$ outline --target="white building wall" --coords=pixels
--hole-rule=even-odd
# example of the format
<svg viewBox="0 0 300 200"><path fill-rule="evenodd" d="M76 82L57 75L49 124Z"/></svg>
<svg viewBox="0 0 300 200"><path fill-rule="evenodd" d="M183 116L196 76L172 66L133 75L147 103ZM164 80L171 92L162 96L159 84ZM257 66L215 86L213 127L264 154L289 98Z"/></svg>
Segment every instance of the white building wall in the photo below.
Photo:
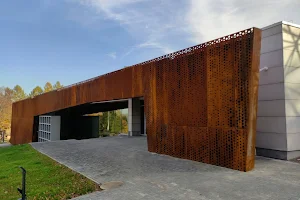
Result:
<svg viewBox="0 0 300 200"><path fill-rule="evenodd" d="M259 90L258 97L258 106L257 129L257 140L256 147L264 149L269 149L283 151L287 150L286 128L285 109L285 103L284 80L283 57L282 23L280 23L275 25L264 28L262 32L262 40L260 64L260 68L268 67L268 70L260 72Z"/></svg>
<svg viewBox="0 0 300 200"><path fill-rule="evenodd" d="M257 125L257 145L258 154L285 159L289 159L293 157L300 156L300 26L284 22L280 22L264 28L263 27L262 38L260 68L268 67L268 71L260 71L258 112Z"/></svg>
<svg viewBox="0 0 300 200"><path fill-rule="evenodd" d="M287 137L287 151L300 151L300 26L287 24L283 24L283 60L284 64L285 94L286 119Z"/></svg>

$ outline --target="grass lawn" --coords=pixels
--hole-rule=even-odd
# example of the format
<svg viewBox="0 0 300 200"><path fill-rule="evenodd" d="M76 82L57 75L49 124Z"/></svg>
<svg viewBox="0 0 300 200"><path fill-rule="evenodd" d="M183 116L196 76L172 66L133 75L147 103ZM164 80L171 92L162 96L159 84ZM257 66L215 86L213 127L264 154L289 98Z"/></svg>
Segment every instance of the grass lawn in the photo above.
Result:
<svg viewBox="0 0 300 200"><path fill-rule="evenodd" d="M17 187L21 188L22 173L18 166L21 166L25 168L27 172L26 179L26 191L28 200L40 200L45 199L49 200L54 199L67 199L95 191L99 190L99 186L92 181L77 173L45 156L34 149L29 145L17 145L19 146L4 147L0 148L0 200L16 200L21 197L17 191Z"/></svg>

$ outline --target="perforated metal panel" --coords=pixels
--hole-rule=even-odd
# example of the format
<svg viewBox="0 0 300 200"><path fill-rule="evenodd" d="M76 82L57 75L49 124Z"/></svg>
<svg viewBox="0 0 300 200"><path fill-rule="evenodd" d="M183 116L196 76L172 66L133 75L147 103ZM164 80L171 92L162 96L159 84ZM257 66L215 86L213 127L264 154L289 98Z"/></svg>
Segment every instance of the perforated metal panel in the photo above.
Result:
<svg viewBox="0 0 300 200"><path fill-rule="evenodd" d="M148 147L149 151L198 161L244 171L251 170L254 166L254 159L257 101L258 74L261 34L259 29L253 28L215 40L173 53L101 76L55 91L41 95L33 99L24 100L13 104L12 133L11 142L15 144L30 142L32 136L28 132L32 132L33 122L33 117L39 115L95 101L103 101L139 97L144 96L147 130Z"/></svg>
<svg viewBox="0 0 300 200"><path fill-rule="evenodd" d="M254 145L255 125L256 115L258 72L258 63L254 57L254 29L250 29L232 35L174 53L170 55L142 63L142 65L147 65L148 73L150 78L143 81L146 88L145 108L147 116L148 150L154 152L170 155L176 157L194 160L244 171L248 170L254 167L246 164L249 163L254 164ZM251 137L252 143L248 148L248 141ZM255 50L259 52L259 44Z"/></svg>

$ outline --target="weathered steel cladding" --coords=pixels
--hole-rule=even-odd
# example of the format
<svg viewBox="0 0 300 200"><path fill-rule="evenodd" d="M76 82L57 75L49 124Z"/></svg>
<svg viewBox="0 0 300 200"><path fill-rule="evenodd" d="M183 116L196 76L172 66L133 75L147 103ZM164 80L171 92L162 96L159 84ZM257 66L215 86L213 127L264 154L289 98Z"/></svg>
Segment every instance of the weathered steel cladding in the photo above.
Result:
<svg viewBox="0 0 300 200"><path fill-rule="evenodd" d="M39 115L95 101L103 101L136 97L144 97L147 128L148 150L154 152L198 161L244 171L251 170L254 166L254 157L257 103L258 75L261 35L260 29L253 28L228 36L158 58L95 78L91 80L60 90L51 92L13 104L12 135L11 143L16 144L32 142L33 117Z"/></svg>

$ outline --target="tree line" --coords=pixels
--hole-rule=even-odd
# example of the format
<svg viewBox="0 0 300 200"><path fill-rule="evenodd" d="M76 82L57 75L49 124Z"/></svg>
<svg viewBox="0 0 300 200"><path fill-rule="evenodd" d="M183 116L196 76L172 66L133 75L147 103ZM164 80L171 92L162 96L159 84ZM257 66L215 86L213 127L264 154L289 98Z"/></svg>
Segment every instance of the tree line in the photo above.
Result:
<svg viewBox="0 0 300 200"><path fill-rule="evenodd" d="M41 86L36 86L28 95L28 97L34 97L41 94L62 88L64 86L58 81L53 85L49 82L47 82L44 86L44 88L39 87Z"/></svg>
<svg viewBox="0 0 300 200"><path fill-rule="evenodd" d="M115 111L102 112L88 115L91 116L99 116L99 135L104 137L109 135L111 134L126 133L128 132L128 128L127 115L122 114L122 111L120 110L113 110Z"/></svg>
<svg viewBox="0 0 300 200"><path fill-rule="evenodd" d="M58 81L53 85L49 82L46 83L43 88L37 85L28 95L20 85L16 85L14 88L4 87L0 87L0 130L6 130L10 129L11 122L12 108L12 103L15 102L28 98L31 98L35 96L39 95L43 93L49 92L53 90L59 89L63 87L59 81Z"/></svg>

